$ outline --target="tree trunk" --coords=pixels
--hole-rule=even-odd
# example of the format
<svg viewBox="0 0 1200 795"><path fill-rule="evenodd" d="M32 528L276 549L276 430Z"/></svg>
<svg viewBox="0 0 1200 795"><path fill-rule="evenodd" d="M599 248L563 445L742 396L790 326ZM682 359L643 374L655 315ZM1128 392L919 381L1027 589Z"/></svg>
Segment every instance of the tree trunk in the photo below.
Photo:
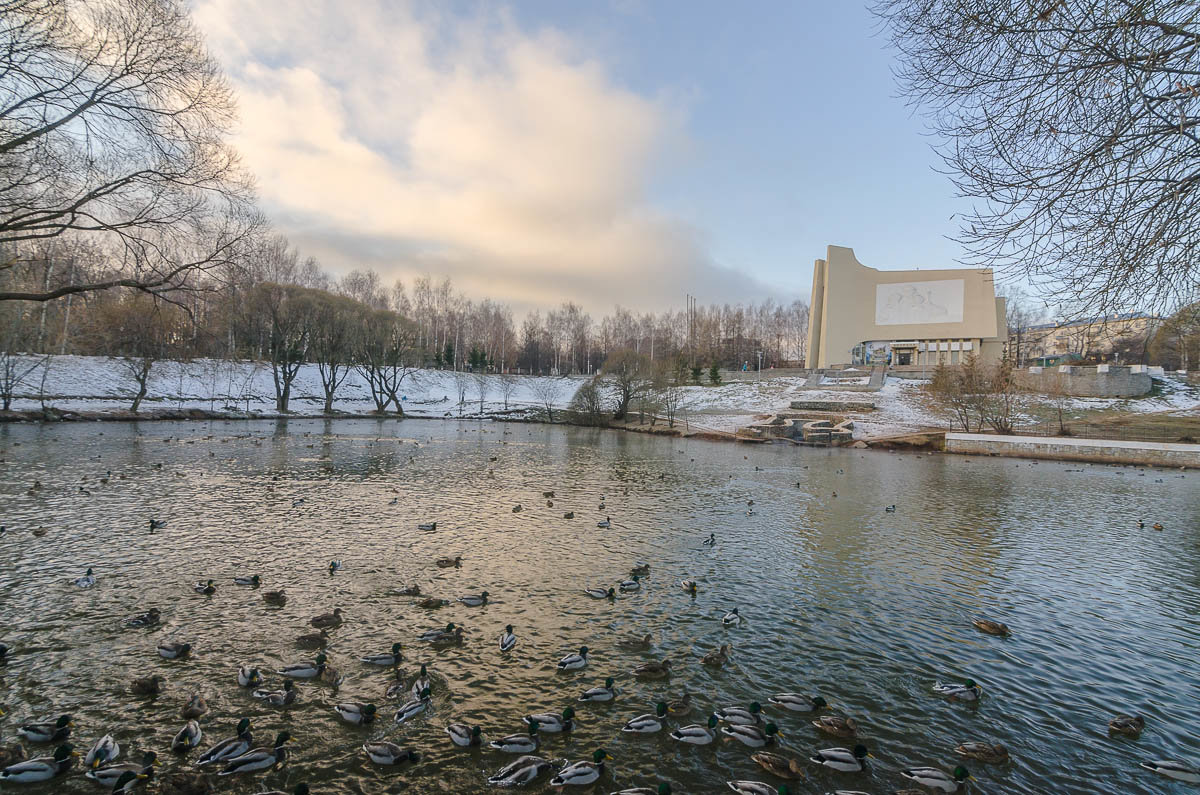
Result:
<svg viewBox="0 0 1200 795"><path fill-rule="evenodd" d="M139 369L135 374L135 378L138 384L139 388L132 403L130 410L133 414L138 412L140 404L145 397L148 391L147 387L148 377L152 364L151 360L147 359L142 362Z"/></svg>

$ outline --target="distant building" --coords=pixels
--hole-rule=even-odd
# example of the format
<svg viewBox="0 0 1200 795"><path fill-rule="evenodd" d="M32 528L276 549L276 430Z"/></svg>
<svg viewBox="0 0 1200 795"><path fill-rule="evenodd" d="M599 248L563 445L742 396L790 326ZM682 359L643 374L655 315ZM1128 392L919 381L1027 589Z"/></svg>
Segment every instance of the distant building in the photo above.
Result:
<svg viewBox="0 0 1200 795"><path fill-rule="evenodd" d="M1041 324L1021 329L1023 358L1033 363L1051 365L1069 361L1086 360L1140 362L1144 355L1148 341L1165 319L1145 313L1125 313L1115 315Z"/></svg>
<svg viewBox="0 0 1200 795"><path fill-rule="evenodd" d="M880 271L860 264L849 247L828 246L826 259L815 262L811 306L808 367L824 368L845 364L935 365L939 363L958 364L973 351L984 361L995 361L1002 357L1007 337L1004 299L995 296L993 273L990 269Z"/></svg>

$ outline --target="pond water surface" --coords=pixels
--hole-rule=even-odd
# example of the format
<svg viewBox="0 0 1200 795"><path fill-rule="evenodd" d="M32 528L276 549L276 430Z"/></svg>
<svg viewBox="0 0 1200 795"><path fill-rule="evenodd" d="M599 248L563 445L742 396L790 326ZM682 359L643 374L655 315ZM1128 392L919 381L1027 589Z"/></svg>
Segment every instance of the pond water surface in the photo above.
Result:
<svg viewBox="0 0 1200 795"><path fill-rule="evenodd" d="M112 732L128 759L156 749L166 772L191 764L168 750L187 696L198 691L208 699L202 747L227 736L242 715L252 719L258 746L286 728L295 738L288 763L272 773L211 780L216 792L251 793L309 782L314 793L487 792L486 777L515 758L499 751L458 749L443 731L448 722L479 724L488 739L521 731L523 714L577 706L576 731L544 737L543 756L577 762L603 746L614 758L594 792L669 782L676 793L720 793L729 778L783 784L749 760L752 751L733 741L698 747L619 731L627 719L689 691L695 710L670 724L703 722L710 710L790 691L823 695L838 715L852 716L874 758L863 773L836 773L808 765L806 780L787 782L798 794L843 789L883 793L906 785L898 771L918 764L953 770L961 741L982 740L1007 745L1013 761L997 766L965 761L977 780L968 791L998 793L1195 792L1137 767L1143 759L1184 758L1200 764L1200 493L1198 473L903 453L736 445L547 426L410 420L0 425L0 640L12 648L0 674L0 732L8 742L21 722L72 713L78 747ZM271 671L315 656L294 646L311 617L337 607L347 619L328 641L328 657L345 677L340 688L302 682L299 703L285 711L255 700L234 681L240 664ZM434 677L433 710L395 728L385 691L394 674L357 660L404 642L404 677L426 662ZM786 735L778 752L804 760L815 750L855 743L819 735L807 715L767 708ZM418 765L384 769L366 759L361 744L384 736L423 755ZM491 604L426 610L388 591L410 585L446 599L487 590ZM639 560L652 565L642 591L610 601L588 599L583 588L616 585ZM969 678L986 688L977 704L950 702L932 693L933 682ZM344 700L376 703L382 718L369 728L342 723L331 707ZM1105 722L1118 711L1142 713L1147 725L1140 739L1109 738ZM467 629L463 646L434 650L416 636L453 620ZM76 769L58 780L22 787L29 793L101 792ZM615 676L620 694L607 704L576 704L580 692ZM629 675L636 664L665 658L674 664L668 681L642 681ZM130 680L156 673L167 679L155 698L130 695ZM190 661L164 661L154 647L170 639L193 644ZM160 627L126 630L121 620L151 607L162 609ZM585 644L591 649L586 669L558 674L555 662ZM1013 636L993 638L971 627L976 615L1005 621ZM731 643L731 660L720 670L700 665L702 655ZM501 655L496 640L507 623L516 627L517 647ZM624 650L619 642L649 632L653 645L647 652ZM211 597L192 593L191 584L212 577L219 588ZM286 588L286 606L269 607L261 592ZM90 566L99 582L86 591L71 583ZM746 621L724 629L720 616L737 606ZM257 574L259 590L233 585L233 576ZM435 559L458 554L462 568L438 569ZM700 584L694 599L677 586L684 576ZM548 774L526 790L548 791ZM168 522L150 534L150 517Z"/></svg>

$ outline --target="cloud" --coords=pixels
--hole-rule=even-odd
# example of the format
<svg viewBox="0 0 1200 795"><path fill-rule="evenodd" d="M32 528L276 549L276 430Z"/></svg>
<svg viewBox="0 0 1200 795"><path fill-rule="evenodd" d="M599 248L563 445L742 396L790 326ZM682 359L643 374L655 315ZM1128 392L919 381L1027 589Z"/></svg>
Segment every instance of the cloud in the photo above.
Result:
<svg viewBox="0 0 1200 795"><path fill-rule="evenodd" d="M676 305L686 291L714 301L761 296L761 285L710 260L695 229L655 209L646 197L657 165L686 141L672 108L614 84L600 63L564 34L555 30L521 31L502 10L466 20L437 11L375 2L294 4L281 0L199 0L194 16L239 91L242 122L237 146L258 178L263 203L284 232L334 271L370 265L390 279L426 272L449 275L469 296L498 298L522 309L573 300L601 313L616 303L651 310Z"/></svg>

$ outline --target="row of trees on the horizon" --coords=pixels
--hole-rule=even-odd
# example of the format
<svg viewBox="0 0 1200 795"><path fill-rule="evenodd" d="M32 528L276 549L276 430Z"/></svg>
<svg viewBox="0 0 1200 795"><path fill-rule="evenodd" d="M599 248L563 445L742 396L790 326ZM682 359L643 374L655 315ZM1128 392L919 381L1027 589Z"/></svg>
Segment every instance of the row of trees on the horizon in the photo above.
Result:
<svg viewBox="0 0 1200 795"><path fill-rule="evenodd" d="M306 327L296 355L309 361L314 334L334 317L360 328L367 318L387 318L401 333L406 354L417 366L442 368L564 375L595 372L613 351L626 349L645 354L651 361L683 356L690 364L757 367L760 351L763 367L798 366L806 357L809 308L804 300L699 306L691 310L638 313L620 307L598 320L572 301L547 311L532 311L518 322L510 306L487 298L473 300L455 289L450 278L419 277L387 284L377 271L361 268L336 279L277 235L260 237L242 260L190 278L190 287L161 297L130 287L76 293L51 302L0 301L0 342L6 350L39 353L124 356L151 343L163 358L271 358L272 328L288 318L275 318L283 304L306 301L300 320ZM82 269L107 266L107 256L79 238L64 236L27 245L20 264L0 276L9 286L44 285L52 289ZM139 326L129 316L154 315Z"/></svg>

